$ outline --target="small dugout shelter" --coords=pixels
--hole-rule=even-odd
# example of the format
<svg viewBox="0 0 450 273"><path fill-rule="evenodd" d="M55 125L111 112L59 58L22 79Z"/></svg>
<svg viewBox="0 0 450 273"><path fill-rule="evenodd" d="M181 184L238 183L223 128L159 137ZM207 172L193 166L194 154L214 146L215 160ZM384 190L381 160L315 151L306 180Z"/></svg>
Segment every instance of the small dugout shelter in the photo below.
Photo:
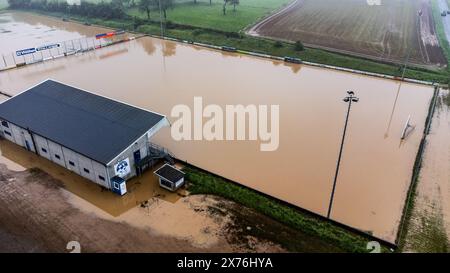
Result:
<svg viewBox="0 0 450 273"><path fill-rule="evenodd" d="M136 107L49 79L7 100L0 104L0 135L7 139L93 182L122 195L126 192L125 181L137 175L141 170L137 168L138 162L149 154L150 138L162 128L169 125L167 118L163 115Z"/></svg>
<svg viewBox="0 0 450 273"><path fill-rule="evenodd" d="M173 192L177 190L182 186L183 186L185 181L184 182L185 173L179 170L173 166L168 164L166 164L154 172L155 175L159 177L159 183L161 187Z"/></svg>

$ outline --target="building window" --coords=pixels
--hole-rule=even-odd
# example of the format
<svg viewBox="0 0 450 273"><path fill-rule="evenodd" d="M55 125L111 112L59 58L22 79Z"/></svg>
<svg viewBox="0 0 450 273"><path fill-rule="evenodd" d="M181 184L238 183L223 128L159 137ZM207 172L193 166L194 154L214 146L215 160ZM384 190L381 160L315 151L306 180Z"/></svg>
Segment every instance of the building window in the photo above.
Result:
<svg viewBox="0 0 450 273"><path fill-rule="evenodd" d="M105 181L105 178L102 176L100 175L98 176L100 180Z"/></svg>
<svg viewBox="0 0 450 273"><path fill-rule="evenodd" d="M45 148L41 148L42 152L47 153L47 150Z"/></svg>
<svg viewBox="0 0 450 273"><path fill-rule="evenodd" d="M7 135L12 136L12 134L8 131L5 130L4 133Z"/></svg>
<svg viewBox="0 0 450 273"><path fill-rule="evenodd" d="M9 124L5 121L3 121L1 122L2 126L3 126L7 128L9 128Z"/></svg>
<svg viewBox="0 0 450 273"><path fill-rule="evenodd" d="M84 172L88 173L89 175L90 171L88 169L84 168Z"/></svg>
<svg viewBox="0 0 450 273"><path fill-rule="evenodd" d="M71 161L69 161L69 163L71 166L75 166L75 163Z"/></svg>
<svg viewBox="0 0 450 273"><path fill-rule="evenodd" d="M55 158L59 159L60 160L61 159L59 155L55 154L55 156L54 154Z"/></svg>

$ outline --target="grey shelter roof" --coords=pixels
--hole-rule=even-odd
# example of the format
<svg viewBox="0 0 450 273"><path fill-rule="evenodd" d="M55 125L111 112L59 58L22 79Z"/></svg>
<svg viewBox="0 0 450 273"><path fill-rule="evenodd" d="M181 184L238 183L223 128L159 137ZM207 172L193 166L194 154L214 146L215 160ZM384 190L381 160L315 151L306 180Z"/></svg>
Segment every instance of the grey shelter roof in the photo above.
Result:
<svg viewBox="0 0 450 273"><path fill-rule="evenodd" d="M140 137L166 117L161 115L134 107L51 80L48 80L0 104L0 118L1 118L53 141L72 150L88 157L100 163L107 164Z"/></svg>
<svg viewBox="0 0 450 273"><path fill-rule="evenodd" d="M160 168L156 171L154 173L160 177L161 177L173 183L175 183L177 182L184 177L185 174L181 171L174 167L167 164L166 164Z"/></svg>

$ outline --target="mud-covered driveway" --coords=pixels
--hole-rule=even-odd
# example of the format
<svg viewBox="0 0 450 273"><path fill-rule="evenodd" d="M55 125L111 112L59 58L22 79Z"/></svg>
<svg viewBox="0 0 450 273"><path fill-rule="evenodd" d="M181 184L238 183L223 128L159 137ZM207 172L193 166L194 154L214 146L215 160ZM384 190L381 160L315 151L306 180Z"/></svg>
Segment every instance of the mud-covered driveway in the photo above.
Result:
<svg viewBox="0 0 450 273"><path fill-rule="evenodd" d="M154 175L148 170L142 179L131 183L127 195L120 197L106 191L47 160L43 159L8 141L0 140L0 252L69 252L66 245L71 241L80 242L81 252L283 252L287 251L304 252L335 252L340 250L336 247L279 223L267 217L233 202L218 197L205 195L187 195L183 192L173 195L161 191L151 184L158 184L150 179Z"/></svg>

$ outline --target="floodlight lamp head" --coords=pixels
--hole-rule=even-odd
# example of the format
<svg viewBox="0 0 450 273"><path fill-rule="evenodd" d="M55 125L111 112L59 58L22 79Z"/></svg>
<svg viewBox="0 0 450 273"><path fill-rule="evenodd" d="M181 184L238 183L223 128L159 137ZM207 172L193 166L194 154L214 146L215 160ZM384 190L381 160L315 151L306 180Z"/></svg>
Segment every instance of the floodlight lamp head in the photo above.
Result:
<svg viewBox="0 0 450 273"><path fill-rule="evenodd" d="M346 97L342 100L345 102L349 102L350 99L347 97Z"/></svg>
<svg viewBox="0 0 450 273"><path fill-rule="evenodd" d="M355 94L354 91L348 91L346 92L350 95L354 95Z"/></svg>
<svg viewBox="0 0 450 273"><path fill-rule="evenodd" d="M352 98L352 102L358 102L359 100L359 98Z"/></svg>

